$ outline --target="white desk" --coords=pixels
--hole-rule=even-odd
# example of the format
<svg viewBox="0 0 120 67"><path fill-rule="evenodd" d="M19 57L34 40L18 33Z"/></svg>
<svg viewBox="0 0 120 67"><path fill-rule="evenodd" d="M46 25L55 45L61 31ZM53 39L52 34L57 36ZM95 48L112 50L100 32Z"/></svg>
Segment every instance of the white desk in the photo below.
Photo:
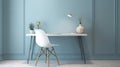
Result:
<svg viewBox="0 0 120 67"><path fill-rule="evenodd" d="M63 34L45 34L48 36L87 36L87 34L83 34L71 33L65 33ZM26 34L26 36L35 36L35 34Z"/></svg>
<svg viewBox="0 0 120 67"><path fill-rule="evenodd" d="M82 37L88 36L86 35L88 34L84 34L70 33L64 33L60 34L59 33L55 34L45 34L48 36L77 36L80 41L80 48L82 59L86 65L86 61L84 51L84 47L82 41ZM32 45L32 39L36 40L35 39L35 34L26 34L26 36L31 36L30 43L31 41L29 51L27 62L28 64L29 62L30 51L32 48L31 59L32 59L33 52L34 48L34 44L35 40L33 43L33 48Z"/></svg>

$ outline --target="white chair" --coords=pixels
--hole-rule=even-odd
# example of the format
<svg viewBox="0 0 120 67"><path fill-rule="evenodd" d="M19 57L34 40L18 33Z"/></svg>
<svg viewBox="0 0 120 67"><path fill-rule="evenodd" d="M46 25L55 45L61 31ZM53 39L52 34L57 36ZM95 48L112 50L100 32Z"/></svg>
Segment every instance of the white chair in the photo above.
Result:
<svg viewBox="0 0 120 67"><path fill-rule="evenodd" d="M57 61L58 65L60 65L57 55L53 46L50 42L48 37L44 31L40 29L36 29L35 31L36 39L36 43L40 46L40 50L37 57L35 64L36 66L38 62L40 57L44 52L44 48L45 50L45 54L46 58L45 59L45 64L48 60L48 67L50 67L50 62L49 58L50 54L54 55ZM52 50L49 49L50 47L51 49Z"/></svg>

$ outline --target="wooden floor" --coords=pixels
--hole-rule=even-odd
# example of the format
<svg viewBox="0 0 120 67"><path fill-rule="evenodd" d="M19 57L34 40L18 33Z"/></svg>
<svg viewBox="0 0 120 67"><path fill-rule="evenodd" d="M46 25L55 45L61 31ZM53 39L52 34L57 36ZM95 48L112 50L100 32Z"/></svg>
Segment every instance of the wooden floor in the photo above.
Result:
<svg viewBox="0 0 120 67"><path fill-rule="evenodd" d="M83 64L83 63L79 61L74 61L71 60L67 61L61 61L61 65L59 66L57 64L55 61L51 61L51 67L116 67L120 67L120 60L91 60L86 63L88 64ZM47 63L46 65L43 61L39 62L37 66L34 65L34 61L31 61L30 64L26 64L26 61L24 60L3 60L5 61L0 61L0 67L47 67Z"/></svg>

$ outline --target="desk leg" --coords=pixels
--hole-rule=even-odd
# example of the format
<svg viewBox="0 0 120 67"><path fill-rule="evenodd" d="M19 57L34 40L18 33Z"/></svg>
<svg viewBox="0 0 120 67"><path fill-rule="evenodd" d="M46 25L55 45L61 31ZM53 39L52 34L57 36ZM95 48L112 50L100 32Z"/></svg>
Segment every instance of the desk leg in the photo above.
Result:
<svg viewBox="0 0 120 67"><path fill-rule="evenodd" d="M33 36L33 41L32 39L33 43L31 49L32 47L31 51L32 49L31 57L31 61L33 59L33 55L35 43L35 36Z"/></svg>
<svg viewBox="0 0 120 67"><path fill-rule="evenodd" d="M82 37L80 35L79 38L78 38L80 42L80 48L82 59L84 62L84 64L86 64L86 60L84 51L84 47L82 41Z"/></svg>
<svg viewBox="0 0 120 67"><path fill-rule="evenodd" d="M31 35L30 42L29 52L28 55L27 64L29 64L30 53L32 46L32 37Z"/></svg>

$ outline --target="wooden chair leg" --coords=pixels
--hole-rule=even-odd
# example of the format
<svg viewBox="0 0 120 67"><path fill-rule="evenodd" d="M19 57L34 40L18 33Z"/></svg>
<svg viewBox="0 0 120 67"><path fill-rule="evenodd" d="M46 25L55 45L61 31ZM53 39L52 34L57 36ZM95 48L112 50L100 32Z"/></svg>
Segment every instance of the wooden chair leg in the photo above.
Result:
<svg viewBox="0 0 120 67"><path fill-rule="evenodd" d="M35 65L36 66L39 60L41 55L42 55L43 48L41 47L40 51L39 52L36 60Z"/></svg>
<svg viewBox="0 0 120 67"><path fill-rule="evenodd" d="M49 55L50 57L49 52L49 48L46 48L47 52L47 57L48 63L48 67L50 67L50 60Z"/></svg>
<svg viewBox="0 0 120 67"><path fill-rule="evenodd" d="M52 48L57 61L58 65L60 65L57 55L53 46Z"/></svg>

